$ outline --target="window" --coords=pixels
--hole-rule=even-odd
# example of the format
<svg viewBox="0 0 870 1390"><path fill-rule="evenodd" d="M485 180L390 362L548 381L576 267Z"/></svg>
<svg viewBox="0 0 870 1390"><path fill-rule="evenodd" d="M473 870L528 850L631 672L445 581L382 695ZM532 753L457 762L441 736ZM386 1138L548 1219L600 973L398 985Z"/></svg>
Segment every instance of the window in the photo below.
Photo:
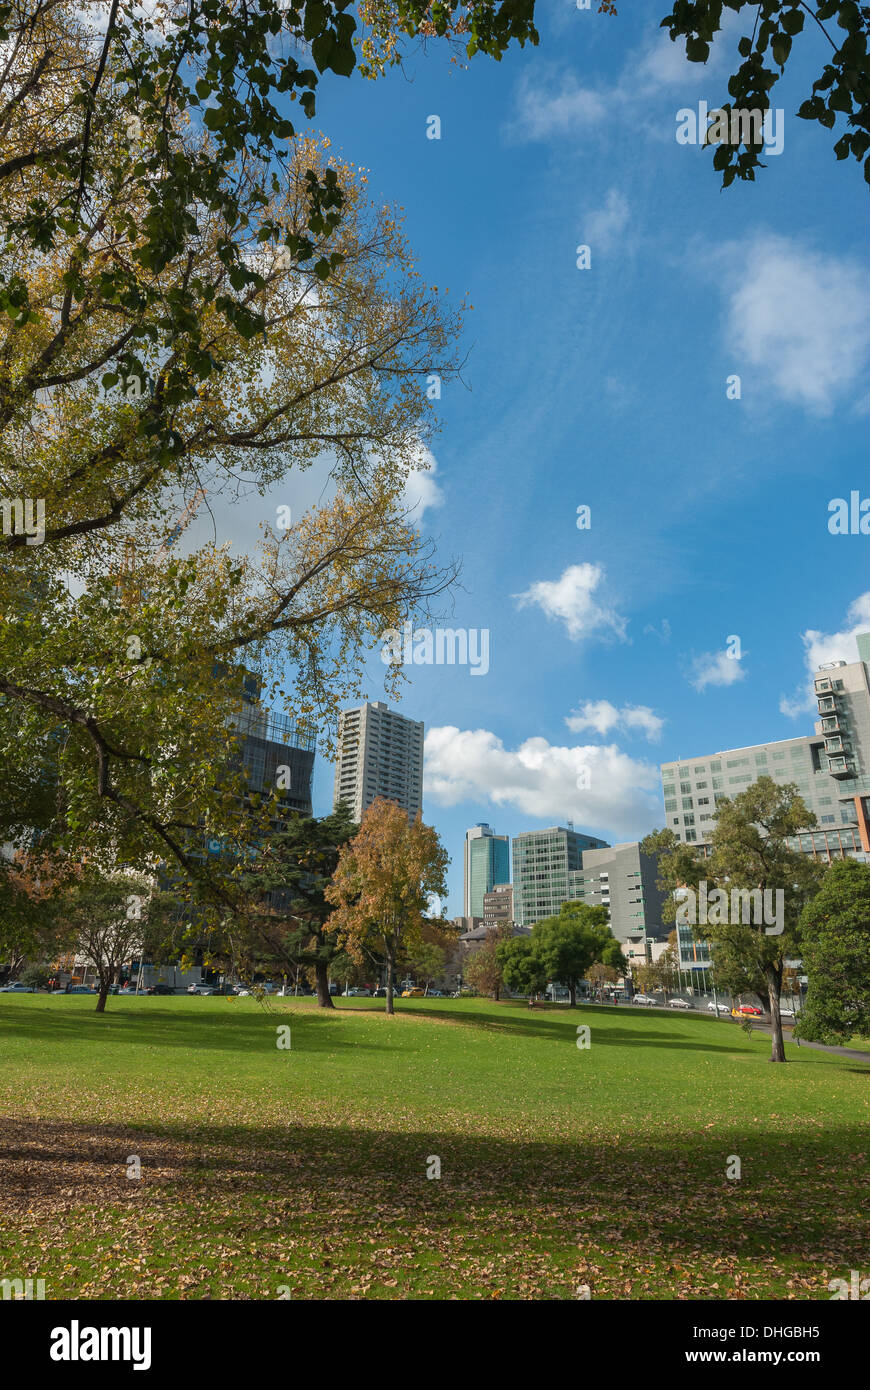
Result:
<svg viewBox="0 0 870 1390"><path fill-rule="evenodd" d="M687 842L695 842L697 837L695 830L686 830L685 837Z"/></svg>
<svg viewBox="0 0 870 1390"><path fill-rule="evenodd" d="M712 785L715 790L722 789L724 785L724 779L721 777L714 777L712 780Z"/></svg>
<svg viewBox="0 0 870 1390"><path fill-rule="evenodd" d="M680 788L681 794L687 795L691 793L692 787L690 782L680 782Z"/></svg>
<svg viewBox="0 0 870 1390"><path fill-rule="evenodd" d="M673 799L666 799L664 804L666 812L674 812L677 808L677 803L675 798Z"/></svg>
<svg viewBox="0 0 870 1390"><path fill-rule="evenodd" d="M710 803L708 797L698 797L698 806L705 805L709 805Z"/></svg>
<svg viewBox="0 0 870 1390"><path fill-rule="evenodd" d="M691 811L693 808L693 799L690 797L683 797L681 803L683 811Z"/></svg>
<svg viewBox="0 0 870 1390"><path fill-rule="evenodd" d="M710 765L710 769L711 773L721 772L722 768L721 761L711 761Z"/></svg>
<svg viewBox="0 0 870 1390"><path fill-rule="evenodd" d="M705 781L699 781L696 786L696 790L706 789L709 784Z"/></svg>
<svg viewBox="0 0 870 1390"><path fill-rule="evenodd" d="M706 772L706 768L703 764L702 766L695 766L693 770L696 775L700 774L702 775Z"/></svg>

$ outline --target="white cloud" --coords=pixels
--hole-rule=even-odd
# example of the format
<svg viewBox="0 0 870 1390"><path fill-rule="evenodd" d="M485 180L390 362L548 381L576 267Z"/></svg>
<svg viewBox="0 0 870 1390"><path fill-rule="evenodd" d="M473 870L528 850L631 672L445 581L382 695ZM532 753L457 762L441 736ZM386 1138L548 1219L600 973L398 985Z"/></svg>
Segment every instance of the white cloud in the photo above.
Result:
<svg viewBox="0 0 870 1390"><path fill-rule="evenodd" d="M691 685L700 693L708 686L729 686L745 678L746 671L741 660L728 655L727 651L702 653L691 662L691 674L688 678Z"/></svg>
<svg viewBox="0 0 870 1390"><path fill-rule="evenodd" d="M652 742L659 739L665 721L646 706L625 706L620 709L607 700L586 702L566 718L565 722L571 731L577 733L589 728L604 736L617 727L627 730L638 729Z"/></svg>
<svg viewBox="0 0 870 1390"><path fill-rule="evenodd" d="M517 85L514 118L506 128L506 135L519 143L580 134L607 121L608 127L618 121L630 125L635 133L643 125L652 136L673 142L677 107L689 92L707 93L715 106L715 94L711 92L711 81L720 81L736 55L736 32L743 24L737 16L725 17L723 28L713 43L708 61L702 65L687 61L684 41L673 42L659 27L652 28L641 44L628 51L618 77L612 84L582 86L569 68L541 61L524 70ZM646 104L656 96L673 98L677 103L663 126L660 118L651 119Z"/></svg>
<svg viewBox="0 0 870 1390"><path fill-rule="evenodd" d="M587 243L592 249L606 253L610 251L628 224L629 216L629 204L624 195L615 188L610 188L603 206L587 215L584 224L584 235Z"/></svg>
<svg viewBox="0 0 870 1390"><path fill-rule="evenodd" d="M442 806L452 806L466 801L513 807L527 815L563 825L568 818L600 836L632 839L647 833L662 817L658 798L659 774L657 765L630 758L615 745L556 746L541 737L529 738L514 750L507 749L496 735L486 729L462 730L452 725L430 729L426 736L424 758L424 795Z"/></svg>
<svg viewBox="0 0 870 1390"><path fill-rule="evenodd" d="M670 641L671 633L671 628L668 620L664 617L659 628L652 624L647 624L643 630L643 635L649 635L657 637L664 645Z"/></svg>
<svg viewBox="0 0 870 1390"><path fill-rule="evenodd" d="M870 631L870 591L866 591L850 604L846 614L846 627L838 632L827 634L817 630L807 629L802 635L805 663L809 679L799 685L793 696L783 696L779 703L780 712L790 717L796 718L810 712L818 712L813 690L812 679L819 666L825 663L840 660L851 662L858 661L857 636Z"/></svg>
<svg viewBox="0 0 870 1390"><path fill-rule="evenodd" d="M514 595L519 607L538 605L549 618L563 622L571 639L576 641L589 636L614 636L624 641L627 620L606 603L597 601L594 595L604 579L603 567L587 562L567 567L557 581L536 581L523 594Z"/></svg>
<svg viewBox="0 0 870 1390"><path fill-rule="evenodd" d="M734 354L734 371L751 371L758 386L775 392L784 400L822 416L830 414L838 402L864 384L870 352L870 270L859 262L817 252L785 236L763 235L747 246L731 247L732 254L716 261L729 267L723 280L728 297L725 331L728 349Z"/></svg>
<svg viewBox="0 0 870 1390"><path fill-rule="evenodd" d="M551 65L539 68L534 76L529 70L524 72L518 84L515 116L506 129L507 136L517 143L546 139L555 135L577 134L601 122L607 114L606 99L592 88L581 87L572 71L561 71Z"/></svg>
<svg viewBox="0 0 870 1390"><path fill-rule="evenodd" d="M404 507L409 511L411 519L416 522L420 521L426 509L442 506L444 499L444 494L435 479L438 467L435 457L428 447L421 444L418 451L419 462L409 476L404 486Z"/></svg>

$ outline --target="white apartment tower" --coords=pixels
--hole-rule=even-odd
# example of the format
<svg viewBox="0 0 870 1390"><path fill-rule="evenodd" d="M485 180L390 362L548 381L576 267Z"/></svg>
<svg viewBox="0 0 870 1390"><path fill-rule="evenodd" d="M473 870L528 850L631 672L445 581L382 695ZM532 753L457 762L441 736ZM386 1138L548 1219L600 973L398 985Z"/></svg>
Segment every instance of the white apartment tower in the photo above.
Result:
<svg viewBox="0 0 870 1390"><path fill-rule="evenodd" d="M392 711L381 701L342 712L339 717L338 748L334 788L334 807L342 800L347 804L355 821L359 822L368 806L378 797L394 801L405 810L411 823L422 811L423 739L425 725Z"/></svg>

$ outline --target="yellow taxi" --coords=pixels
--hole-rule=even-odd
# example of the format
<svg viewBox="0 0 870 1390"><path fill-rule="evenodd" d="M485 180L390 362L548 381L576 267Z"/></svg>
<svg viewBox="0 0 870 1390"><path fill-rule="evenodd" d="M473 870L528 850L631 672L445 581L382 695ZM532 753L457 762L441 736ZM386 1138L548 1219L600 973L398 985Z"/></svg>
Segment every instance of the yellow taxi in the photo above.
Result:
<svg viewBox="0 0 870 1390"><path fill-rule="evenodd" d="M424 989L417 987L410 989L406 989L402 991L401 998L424 997Z"/></svg>

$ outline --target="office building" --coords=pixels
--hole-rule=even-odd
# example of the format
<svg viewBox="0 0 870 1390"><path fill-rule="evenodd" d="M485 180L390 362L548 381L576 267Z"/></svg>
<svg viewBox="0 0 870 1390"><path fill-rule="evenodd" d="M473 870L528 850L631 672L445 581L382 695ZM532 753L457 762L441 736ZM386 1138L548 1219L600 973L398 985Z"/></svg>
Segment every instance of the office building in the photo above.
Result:
<svg viewBox="0 0 870 1390"><path fill-rule="evenodd" d="M312 783L316 741L314 733L301 727L285 714L264 708L258 704L246 702L230 722L239 739L239 755L246 774L248 793L279 794L282 810L297 812L305 816L312 816Z"/></svg>
<svg viewBox="0 0 870 1390"><path fill-rule="evenodd" d="M497 835L487 823L479 823L466 832L464 847L464 915L483 917L484 896L498 883L505 883L510 877L510 858L509 837Z"/></svg>
<svg viewBox="0 0 870 1390"><path fill-rule="evenodd" d="M514 922L513 903L513 890L510 883L497 884L492 889L484 894L483 901L483 919L485 928L494 927Z"/></svg>
<svg viewBox="0 0 870 1390"><path fill-rule="evenodd" d="M530 927L543 918L556 914L564 901L570 900L569 875L582 868L582 855L585 850L608 848L606 841L562 827L552 827L542 830L524 833L513 839L513 896L514 918L518 925Z"/></svg>
<svg viewBox="0 0 870 1390"><path fill-rule="evenodd" d="M337 759L334 788L334 806L343 800L348 806L354 820L360 822L365 811L377 797L392 800L402 807L411 823L422 813L423 744L424 724L389 710L384 702L375 702L342 712L339 718Z"/></svg>
<svg viewBox="0 0 870 1390"><path fill-rule="evenodd" d="M814 734L719 752L661 765L666 824L682 841L703 846L709 843L715 823L717 803L734 796L766 773L777 783L795 783L808 808L817 815L818 827L795 837L795 846L818 858L862 857L870 851L870 633L858 637L859 662L835 661L818 668L813 684L818 712Z"/></svg>
<svg viewBox="0 0 870 1390"><path fill-rule="evenodd" d="M583 850L581 868L568 874L568 898L607 909L609 926L615 938L622 943L624 952L629 960L646 960L649 956L648 943L665 939L672 928L663 922L662 913L666 896L657 886L659 860L642 852L638 842L626 842L612 847Z"/></svg>

